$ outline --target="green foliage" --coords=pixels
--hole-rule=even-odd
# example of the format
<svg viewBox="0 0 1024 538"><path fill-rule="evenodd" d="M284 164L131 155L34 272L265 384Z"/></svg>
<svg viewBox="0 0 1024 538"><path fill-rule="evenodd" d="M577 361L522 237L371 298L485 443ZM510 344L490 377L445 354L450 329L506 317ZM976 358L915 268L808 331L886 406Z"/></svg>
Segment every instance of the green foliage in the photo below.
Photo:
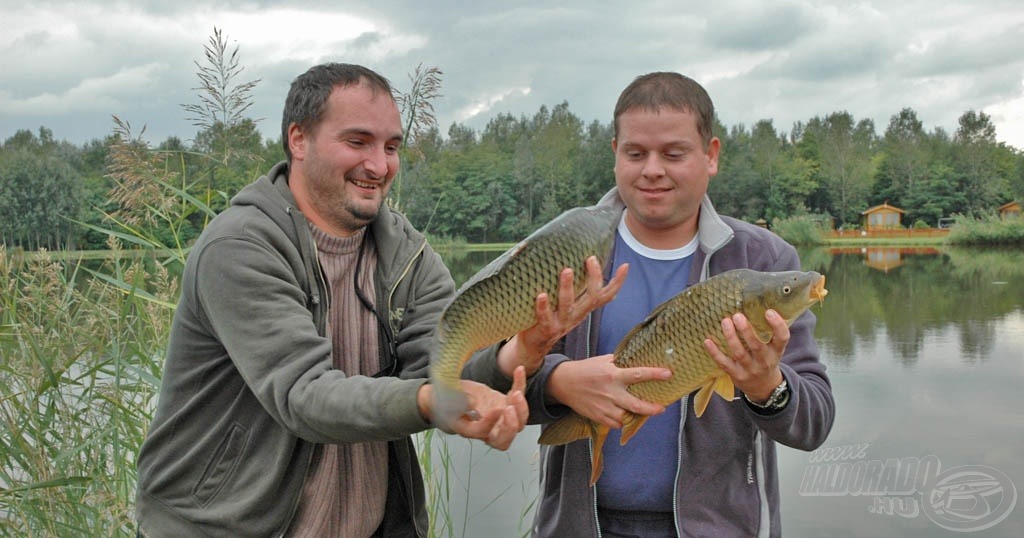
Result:
<svg viewBox="0 0 1024 538"><path fill-rule="evenodd" d="M83 209L83 181L78 163L79 151L68 143L55 143L49 130L42 127L38 138L28 131L20 131L5 142L0 150L0 243L32 250L39 248L75 248L81 232L68 219L78 218Z"/></svg>
<svg viewBox="0 0 1024 538"><path fill-rule="evenodd" d="M1024 217L1017 216L1004 218L992 214L973 218L962 216L956 219L956 223L951 229L948 238L948 243L956 245L1024 245Z"/></svg>
<svg viewBox="0 0 1024 538"><path fill-rule="evenodd" d="M772 231L793 245L810 246L824 244L824 237L830 228L825 224L826 220L822 218L809 215L799 215L775 220L772 225Z"/></svg>

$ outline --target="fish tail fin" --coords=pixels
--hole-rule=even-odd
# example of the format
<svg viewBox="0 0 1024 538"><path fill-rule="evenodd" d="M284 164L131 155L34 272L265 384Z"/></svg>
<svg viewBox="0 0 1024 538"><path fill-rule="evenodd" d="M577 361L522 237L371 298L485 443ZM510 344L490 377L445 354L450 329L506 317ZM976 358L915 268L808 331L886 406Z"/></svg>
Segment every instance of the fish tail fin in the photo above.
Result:
<svg viewBox="0 0 1024 538"><path fill-rule="evenodd" d="M464 393L460 386L461 371L470 354L463 351L456 338L454 343L449 341L448 330L439 330L435 336L436 340L435 355L431 357L429 371L430 382L433 388L431 418L434 425L449 434L453 431L452 427L457 420L469 410L468 396Z"/></svg>
<svg viewBox="0 0 1024 538"><path fill-rule="evenodd" d="M432 380L433 394L431 417L433 424L442 430L449 433L453 432L453 425L463 414L467 412L469 407L467 395L459 389L458 384L454 385L443 380Z"/></svg>
<svg viewBox="0 0 1024 538"><path fill-rule="evenodd" d="M596 433L595 425L592 421L574 412L550 424L544 428L538 440L538 444L551 445L562 445L579 439L595 437Z"/></svg>
<svg viewBox="0 0 1024 538"><path fill-rule="evenodd" d="M621 432L620 444L625 445L639 430L648 419L650 415L640 415L626 411Z"/></svg>
<svg viewBox="0 0 1024 538"><path fill-rule="evenodd" d="M607 426L597 426L593 442L592 453L592 472L590 482L590 486L594 486L603 470L603 446L610 430Z"/></svg>
<svg viewBox="0 0 1024 538"><path fill-rule="evenodd" d="M694 400L694 410L697 417L702 416L710 402L714 393L718 393L722 398L729 402L733 401L735 394L734 385L731 378L723 373L707 381L698 391Z"/></svg>

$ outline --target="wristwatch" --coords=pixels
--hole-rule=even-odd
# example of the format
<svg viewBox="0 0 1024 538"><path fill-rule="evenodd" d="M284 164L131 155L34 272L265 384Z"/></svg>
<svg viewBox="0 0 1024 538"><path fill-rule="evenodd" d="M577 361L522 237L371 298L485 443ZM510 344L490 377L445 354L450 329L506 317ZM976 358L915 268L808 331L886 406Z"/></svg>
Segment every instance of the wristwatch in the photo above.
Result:
<svg viewBox="0 0 1024 538"><path fill-rule="evenodd" d="M762 404L752 401L745 394L744 397L747 402L757 410L770 413L780 411L787 405L790 398L790 391L787 383L784 379L772 392L766 401Z"/></svg>

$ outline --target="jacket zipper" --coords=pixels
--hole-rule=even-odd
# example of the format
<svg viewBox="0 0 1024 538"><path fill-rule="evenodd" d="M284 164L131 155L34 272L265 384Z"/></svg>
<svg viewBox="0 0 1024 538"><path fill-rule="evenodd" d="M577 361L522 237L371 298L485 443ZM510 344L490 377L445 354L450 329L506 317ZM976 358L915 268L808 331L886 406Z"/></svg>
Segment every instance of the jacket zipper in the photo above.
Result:
<svg viewBox="0 0 1024 538"><path fill-rule="evenodd" d="M316 242L312 240L311 233L308 229L300 229L301 227L295 225L297 234L306 233L313 250L312 254L313 262L306 262L307 268L312 264L316 264L314 270L316 281L323 293L321 293L323 305L321 309L322 317L318 321L318 330L321 326L326 336L330 339L329 326L326 322L325 315L329 311L330 303L330 295L322 267L319 263L319 256ZM293 503L285 525L276 538L283 538L290 528L302 496L301 489ZM315 445L306 459L304 467L307 475L316 450ZM285 210L291 215L293 209L289 207ZM300 235L299 242L303 241ZM312 296L315 300L317 295ZM295 221L293 216L293 226Z"/></svg>
<svg viewBox="0 0 1024 538"><path fill-rule="evenodd" d="M597 486L596 483L590 487L592 502L592 510L593 520L596 531L596 538L601 538L602 534L600 528L596 490ZM586 332L584 339L584 357L590 357L592 352L591 345L591 339L593 319L593 314L590 313L586 325ZM592 467L594 460L594 447L592 438L588 438L587 442L588 452Z"/></svg>
<svg viewBox="0 0 1024 538"><path fill-rule="evenodd" d="M385 314L390 335L388 335L389 341L389 350L393 355L392 359L396 362L396 368L398 359L395 340L397 333L392 315L393 297L399 284L404 280L411 270L417 259L419 259L426 247L426 240L423 240L414 254L410 257L409 261L395 280L394 283L388 291L385 304L386 308ZM429 533L429 529L425 530L419 528L417 523L416 514L416 508L414 495L411 491L407 491L407 503L413 519L413 525L417 536L425 536ZM415 448L411 448L414 454ZM411 487L404 489L411 490Z"/></svg>
<svg viewBox="0 0 1024 538"><path fill-rule="evenodd" d="M678 490L681 477L683 449L683 442L684 428L686 421L689 395L684 395L681 401L679 431L677 437L677 464L673 486L672 502L673 518L675 528L677 536L682 536L681 531L681 522L679 521Z"/></svg>
<svg viewBox="0 0 1024 538"><path fill-rule="evenodd" d="M762 437L763 435L761 430L757 428L754 438L755 479L757 480L757 488L760 516L758 538L769 538L771 530L771 520L770 509L767 496L763 447Z"/></svg>

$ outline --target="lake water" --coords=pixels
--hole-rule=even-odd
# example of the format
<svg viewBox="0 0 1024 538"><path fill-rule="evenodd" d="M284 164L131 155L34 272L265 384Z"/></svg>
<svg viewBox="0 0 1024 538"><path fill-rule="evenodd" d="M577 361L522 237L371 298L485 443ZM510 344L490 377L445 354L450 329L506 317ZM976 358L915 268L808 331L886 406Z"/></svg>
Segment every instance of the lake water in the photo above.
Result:
<svg viewBox="0 0 1024 538"><path fill-rule="evenodd" d="M856 248L847 250L816 249L800 253L804 268L826 274L829 294L824 304L813 308L819 319L816 335L832 381L837 405L836 424L821 450L810 453L779 447L784 537L965 536L1024 537L1024 503L1017 502L1024 489L1024 291L1024 252L1018 250ZM483 444L447 437L453 467L451 510L454 536L512 537L528 533L537 487L537 426L525 429L507 453L490 450ZM459 283L498 253L470 252L447 256Z"/></svg>

